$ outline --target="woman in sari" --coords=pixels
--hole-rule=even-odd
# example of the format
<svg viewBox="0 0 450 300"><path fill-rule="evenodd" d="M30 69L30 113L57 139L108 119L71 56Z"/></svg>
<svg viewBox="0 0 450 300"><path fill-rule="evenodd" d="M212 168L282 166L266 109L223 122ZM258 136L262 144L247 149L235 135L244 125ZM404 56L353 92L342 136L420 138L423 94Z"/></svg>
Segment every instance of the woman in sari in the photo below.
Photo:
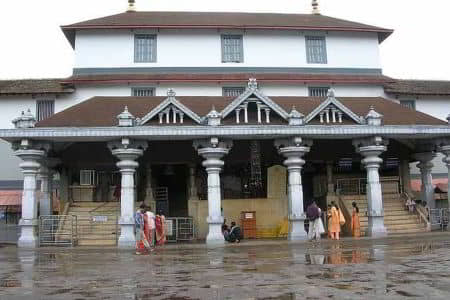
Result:
<svg viewBox="0 0 450 300"><path fill-rule="evenodd" d="M335 240L339 240L340 228L340 212L338 206L334 203L332 203L331 214L331 238Z"/></svg>
<svg viewBox="0 0 450 300"><path fill-rule="evenodd" d="M360 226L359 209L356 203L357 202L352 202L352 208L353 206L352 213L352 222L351 224L352 236L355 237L359 238L360 236Z"/></svg>
<svg viewBox="0 0 450 300"><path fill-rule="evenodd" d="M331 210L332 206L330 205L328 205L327 210L327 226L328 238L332 238L331 231L331 215L332 217Z"/></svg>
<svg viewBox="0 0 450 300"><path fill-rule="evenodd" d="M144 234L144 216L143 211L145 210L141 207L136 211L135 216L135 224L136 244L136 254L138 255L142 254L146 252L146 248L144 242L145 235Z"/></svg>
<svg viewBox="0 0 450 300"><path fill-rule="evenodd" d="M156 215L155 221L156 233L156 244L158 245L162 245L164 244L166 240L165 225L165 217L162 215Z"/></svg>

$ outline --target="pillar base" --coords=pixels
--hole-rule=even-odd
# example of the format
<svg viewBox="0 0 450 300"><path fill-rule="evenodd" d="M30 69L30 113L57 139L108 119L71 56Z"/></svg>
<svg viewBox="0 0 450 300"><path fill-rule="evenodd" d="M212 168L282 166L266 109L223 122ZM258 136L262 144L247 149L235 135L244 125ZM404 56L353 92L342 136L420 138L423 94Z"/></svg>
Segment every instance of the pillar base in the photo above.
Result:
<svg viewBox="0 0 450 300"><path fill-rule="evenodd" d="M20 248L37 248L39 244L38 239L38 237L36 233L38 221L37 219L27 220L21 219L19 223L19 225L21 228L21 234L18 240L18 242L17 246Z"/></svg>
<svg viewBox="0 0 450 300"><path fill-rule="evenodd" d="M386 237L388 234L387 230L384 224L384 216L368 216L368 221L367 236L372 237Z"/></svg>
<svg viewBox="0 0 450 300"><path fill-rule="evenodd" d="M207 221L209 225L209 230L206 239L206 244L209 246L220 246L225 244L224 235L223 237L222 231L223 217L220 216L213 219L212 217L208 217Z"/></svg>
<svg viewBox="0 0 450 300"><path fill-rule="evenodd" d="M118 248L123 249L134 249L136 246L136 239L134 229L134 219L126 218L120 218L119 223L121 227L121 232L118 241Z"/></svg>
<svg viewBox="0 0 450 300"><path fill-rule="evenodd" d="M288 240L291 241L298 241L307 240L308 238L306 230L305 232L304 224L305 216L302 216L298 217L289 217L290 227L288 235Z"/></svg>

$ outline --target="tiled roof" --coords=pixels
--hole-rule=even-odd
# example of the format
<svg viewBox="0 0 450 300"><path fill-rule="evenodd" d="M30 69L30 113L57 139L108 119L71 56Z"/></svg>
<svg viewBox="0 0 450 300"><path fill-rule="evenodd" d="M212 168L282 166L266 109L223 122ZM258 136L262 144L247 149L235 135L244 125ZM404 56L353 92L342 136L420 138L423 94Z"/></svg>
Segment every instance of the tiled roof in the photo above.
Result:
<svg viewBox="0 0 450 300"><path fill-rule="evenodd" d="M381 42L385 39L393 32L392 30L364 24L330 17L322 15L306 14L286 14L264 13L246 13L224 12L127 12L118 14L81 22L69 25L62 26L63 31L70 42L74 45L74 40L75 30L80 29L127 28L216 28L245 29L274 29L319 30L354 31L367 32L377 32Z"/></svg>
<svg viewBox="0 0 450 300"><path fill-rule="evenodd" d="M62 79L23 79L21 80L0 80L0 95L23 94L40 94L53 93L57 94L64 93L70 93L74 90L65 86L61 83Z"/></svg>
<svg viewBox="0 0 450 300"><path fill-rule="evenodd" d="M389 83L385 85L385 92L388 93L398 94L419 95L450 95L450 81L419 80L396 80L395 82Z"/></svg>
<svg viewBox="0 0 450 300"><path fill-rule="evenodd" d="M62 111L47 119L37 123L36 127L96 127L117 126L117 121L116 116L121 113L126 105L131 113L136 117L141 118L163 101L167 97L95 97ZM369 110L370 106L374 107L376 111L384 115L383 120L383 124L388 125L444 125L448 123L423 113L409 109L391 101L381 98L356 98L340 97L336 99L356 114L361 116L365 116ZM230 103L235 99L232 97L211 97L177 96L177 100L201 117L205 116L213 105L219 113ZM320 105L325 99L311 97L270 97L273 101L279 105L288 113L294 105L299 112L306 115L313 111L316 107Z"/></svg>
<svg viewBox="0 0 450 300"><path fill-rule="evenodd" d="M150 82L243 82L247 83L249 78L256 78L258 82L282 82L286 83L290 82L317 83L358 83L362 84L371 83L379 83L383 84L395 81L394 79L381 75L353 74L313 74L291 73L225 73L221 74L207 73L177 73L163 74L104 74L82 75L75 75L61 82L65 83L74 84L124 83L131 82L137 83Z"/></svg>

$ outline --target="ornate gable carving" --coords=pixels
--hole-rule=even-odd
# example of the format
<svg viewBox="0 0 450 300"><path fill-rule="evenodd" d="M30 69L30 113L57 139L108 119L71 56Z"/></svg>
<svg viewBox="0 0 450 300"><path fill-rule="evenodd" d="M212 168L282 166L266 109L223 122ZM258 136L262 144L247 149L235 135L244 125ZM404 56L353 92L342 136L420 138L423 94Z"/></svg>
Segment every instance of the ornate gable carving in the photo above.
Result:
<svg viewBox="0 0 450 300"><path fill-rule="evenodd" d="M286 121L289 115L277 104L258 90L256 79L250 77L248 84L248 86L244 92L226 107L225 107L221 113L222 117L225 118L229 115L234 113L236 118L235 124L249 123L249 107L251 106L256 109L257 123L262 124L271 124L271 113L272 111Z"/></svg>
<svg viewBox="0 0 450 300"><path fill-rule="evenodd" d="M201 123L201 117L199 116L181 103L175 98L176 93L170 88L167 93L168 97L156 107L152 110L140 120L139 125L143 125L153 119L157 116L158 124L183 124L186 117L187 117L198 123Z"/></svg>
<svg viewBox="0 0 450 300"><path fill-rule="evenodd" d="M349 119L353 121L358 124L364 124L364 119L354 113L335 98L334 91L330 89L328 93L327 99L323 102L315 109L311 113L307 115L305 119L305 123L309 123L313 120L317 119L320 124L342 124L344 117Z"/></svg>

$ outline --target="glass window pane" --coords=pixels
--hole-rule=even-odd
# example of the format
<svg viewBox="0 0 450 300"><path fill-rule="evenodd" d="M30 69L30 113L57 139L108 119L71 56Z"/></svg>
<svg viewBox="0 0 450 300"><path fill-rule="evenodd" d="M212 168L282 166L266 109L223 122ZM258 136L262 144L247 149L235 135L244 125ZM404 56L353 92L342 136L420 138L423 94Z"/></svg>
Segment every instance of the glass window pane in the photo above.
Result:
<svg viewBox="0 0 450 300"><path fill-rule="evenodd" d="M310 36L306 36L305 40L306 42L306 46L307 62L310 63L326 64L327 62L326 43L325 37Z"/></svg>
<svg viewBox="0 0 450 300"><path fill-rule="evenodd" d="M223 62L243 62L243 51L242 36L240 35L223 35L222 38L222 54Z"/></svg>
<svg viewBox="0 0 450 300"><path fill-rule="evenodd" d="M156 45L156 35L150 35L138 34L140 35L135 35L135 62L156 62L156 53L157 49Z"/></svg>

